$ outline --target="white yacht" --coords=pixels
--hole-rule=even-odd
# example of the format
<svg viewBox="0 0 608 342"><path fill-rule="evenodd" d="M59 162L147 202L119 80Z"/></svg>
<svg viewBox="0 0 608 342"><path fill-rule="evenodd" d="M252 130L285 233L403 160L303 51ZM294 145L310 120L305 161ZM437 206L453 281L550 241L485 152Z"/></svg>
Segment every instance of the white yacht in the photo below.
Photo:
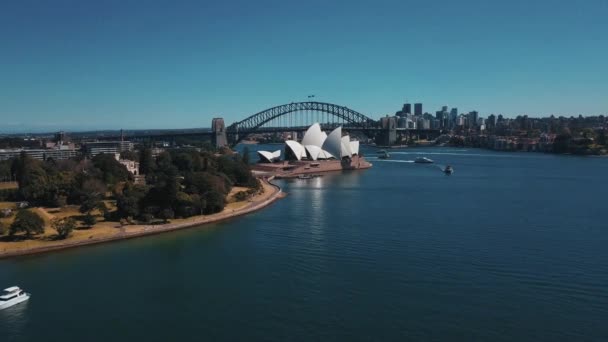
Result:
<svg viewBox="0 0 608 342"><path fill-rule="evenodd" d="M25 301L30 298L30 294L25 292L25 291L16 286L15 286L4 289L0 294L0 310L5 309L12 306Z"/></svg>

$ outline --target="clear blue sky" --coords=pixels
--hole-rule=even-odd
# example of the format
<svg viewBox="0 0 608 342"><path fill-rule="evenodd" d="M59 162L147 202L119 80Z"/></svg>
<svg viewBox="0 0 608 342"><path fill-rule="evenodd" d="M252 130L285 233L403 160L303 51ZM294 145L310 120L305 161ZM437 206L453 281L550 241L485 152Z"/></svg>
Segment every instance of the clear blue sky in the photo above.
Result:
<svg viewBox="0 0 608 342"><path fill-rule="evenodd" d="M229 123L275 105L302 100L314 93L318 100L344 105L374 117L397 111L405 100L424 103L424 111L434 112L443 104L465 111L476 109L484 116L490 113L542 115L595 115L608 113L608 0L559 1L555 0L369 1L229 1L167 1L5 0L0 3L0 131L70 129L208 127L213 116L224 116Z"/></svg>

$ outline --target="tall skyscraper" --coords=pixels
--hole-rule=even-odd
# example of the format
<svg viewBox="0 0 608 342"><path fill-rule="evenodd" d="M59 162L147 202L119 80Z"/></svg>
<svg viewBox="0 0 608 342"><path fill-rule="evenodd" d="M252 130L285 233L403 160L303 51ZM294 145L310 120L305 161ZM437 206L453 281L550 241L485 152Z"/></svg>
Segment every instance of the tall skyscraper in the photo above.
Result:
<svg viewBox="0 0 608 342"><path fill-rule="evenodd" d="M422 103L415 103L414 106L414 114L417 116L421 116L423 114L423 110Z"/></svg>
<svg viewBox="0 0 608 342"><path fill-rule="evenodd" d="M470 111L468 117L469 117L470 127L476 127L479 116L477 111Z"/></svg>
<svg viewBox="0 0 608 342"><path fill-rule="evenodd" d="M488 116L487 123L487 128L490 129L494 129L496 126L496 116L493 114L492 114Z"/></svg>
<svg viewBox="0 0 608 342"><path fill-rule="evenodd" d="M406 103L403 105L403 109L402 109L404 114L412 114L411 108L411 104L410 103Z"/></svg>
<svg viewBox="0 0 608 342"><path fill-rule="evenodd" d="M451 109L449 116L449 128L454 128L455 125L456 127L458 115L458 109L455 107Z"/></svg>

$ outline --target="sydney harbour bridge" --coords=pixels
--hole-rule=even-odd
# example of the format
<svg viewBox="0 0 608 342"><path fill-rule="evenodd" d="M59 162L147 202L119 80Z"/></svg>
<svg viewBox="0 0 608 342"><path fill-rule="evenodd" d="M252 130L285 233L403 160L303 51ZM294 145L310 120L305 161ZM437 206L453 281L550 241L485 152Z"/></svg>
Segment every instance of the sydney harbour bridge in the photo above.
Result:
<svg viewBox="0 0 608 342"><path fill-rule="evenodd" d="M139 135L128 138L143 139L168 139L187 136L199 136L210 135L213 144L217 147L236 144L253 134L289 132L304 132L312 123L320 123L322 129L327 131L342 125L343 131L361 133L379 145L391 145L405 136L409 137L416 136L423 136L428 139L433 139L440 135L438 130L433 130L398 128L395 118L383 118L375 120L359 112L344 106L323 102L309 101L307 102L294 102L269 108L249 116L242 120L226 125L223 118L213 118L211 131L200 131L194 132L182 131L160 132L153 134Z"/></svg>

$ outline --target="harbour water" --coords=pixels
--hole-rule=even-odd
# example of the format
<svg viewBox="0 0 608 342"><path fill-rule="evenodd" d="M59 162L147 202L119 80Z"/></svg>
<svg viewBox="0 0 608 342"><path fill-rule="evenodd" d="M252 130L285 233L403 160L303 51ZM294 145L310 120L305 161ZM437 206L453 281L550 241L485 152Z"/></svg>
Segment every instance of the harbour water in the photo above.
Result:
<svg viewBox="0 0 608 342"><path fill-rule="evenodd" d="M434 148L390 150L391 160L374 159L374 149L363 149L374 168L308 179L279 181L288 197L259 212L216 225L128 241L0 261L0 287L19 285L33 294L29 302L0 312L0 341L165 341L169 340L250 341L402 341L406 340L467 341L599 341L608 339L608 224L606 215L608 187L608 158L562 156L530 153L505 153L473 149ZM435 160L435 165L413 164L413 160L421 155ZM454 175L444 175L438 166L452 164Z"/></svg>

